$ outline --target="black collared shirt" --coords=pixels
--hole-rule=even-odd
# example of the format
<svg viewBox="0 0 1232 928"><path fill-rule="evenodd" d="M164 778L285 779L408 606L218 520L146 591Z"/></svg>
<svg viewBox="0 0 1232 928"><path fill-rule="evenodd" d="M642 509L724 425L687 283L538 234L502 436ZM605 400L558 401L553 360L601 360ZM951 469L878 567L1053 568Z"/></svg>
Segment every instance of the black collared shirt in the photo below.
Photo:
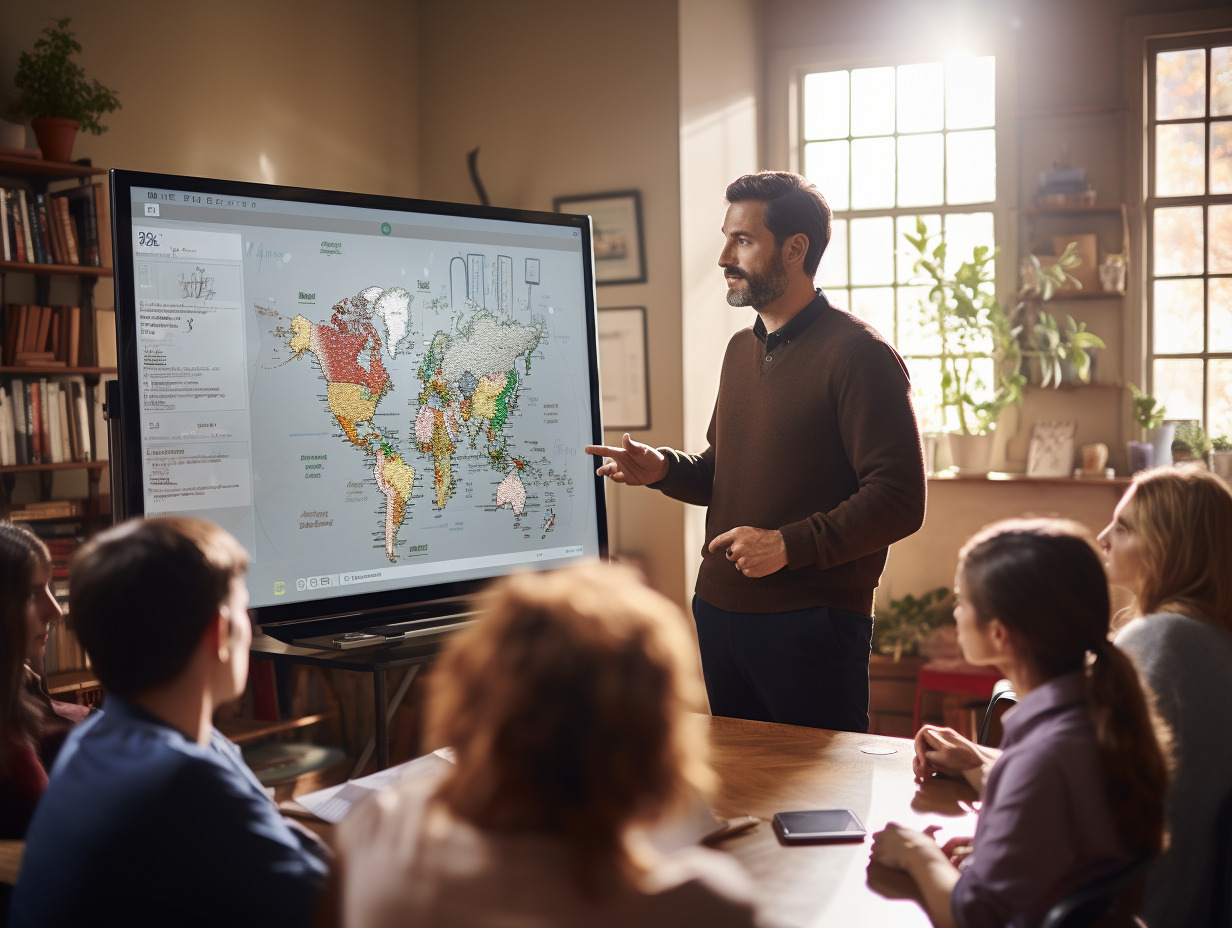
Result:
<svg viewBox="0 0 1232 928"><path fill-rule="evenodd" d="M824 307L828 305L821 291L817 289L815 298L784 325L772 333L768 332L760 314L753 326L753 332L757 339L764 344L767 358L771 357L775 349L782 344L788 344L819 317Z"/></svg>

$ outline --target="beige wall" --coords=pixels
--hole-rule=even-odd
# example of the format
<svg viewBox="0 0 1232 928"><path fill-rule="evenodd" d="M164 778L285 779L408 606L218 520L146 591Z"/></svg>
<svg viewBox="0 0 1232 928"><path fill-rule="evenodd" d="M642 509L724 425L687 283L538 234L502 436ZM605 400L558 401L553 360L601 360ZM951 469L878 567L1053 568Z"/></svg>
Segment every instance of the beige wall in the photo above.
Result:
<svg viewBox="0 0 1232 928"><path fill-rule="evenodd" d="M680 448L682 440L681 312L678 61L676 4L659 0L635 0L605 5L554 0L523 4L482 0L465 4L424 4L419 22L421 194L430 198L477 202L466 172L465 153L480 146L479 169L493 205L549 210L556 196L634 189L641 190L647 273L646 284L598 286L599 307L642 306L647 308L652 429L633 434L638 440ZM654 586L677 601L683 601L683 506L652 491L608 485L613 551L640 562Z"/></svg>
<svg viewBox="0 0 1232 928"><path fill-rule="evenodd" d="M0 111L13 101L11 79L20 52L32 46L41 28L59 16L69 16L84 50L79 59L87 74L116 90L124 109L104 118L108 133L80 136L74 154L101 166L412 196L417 190L417 136L416 3L391 0L357 0L342 6L317 0L294 3L259 4L226 0L190 5L134 0L101 3L90 0L31 0L0 4Z"/></svg>

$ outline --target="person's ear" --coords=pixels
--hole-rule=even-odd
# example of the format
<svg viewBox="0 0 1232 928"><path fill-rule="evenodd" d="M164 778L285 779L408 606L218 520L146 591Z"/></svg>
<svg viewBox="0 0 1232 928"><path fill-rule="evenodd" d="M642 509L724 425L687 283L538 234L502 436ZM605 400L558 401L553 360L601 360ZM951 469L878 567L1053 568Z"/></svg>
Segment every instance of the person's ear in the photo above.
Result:
<svg viewBox="0 0 1232 928"><path fill-rule="evenodd" d="M991 641L1000 652L1008 652L1010 645L1011 638L1009 629L1001 620L994 618L988 622L988 633Z"/></svg>
<svg viewBox="0 0 1232 928"><path fill-rule="evenodd" d="M231 660L231 645L230 622L224 611L219 610L207 628L207 647L211 653L216 653L220 662L225 664Z"/></svg>
<svg viewBox="0 0 1232 928"><path fill-rule="evenodd" d="M809 246L809 240L807 235L801 232L793 234L785 239L781 251L781 255L784 265L790 267L794 265L803 265Z"/></svg>

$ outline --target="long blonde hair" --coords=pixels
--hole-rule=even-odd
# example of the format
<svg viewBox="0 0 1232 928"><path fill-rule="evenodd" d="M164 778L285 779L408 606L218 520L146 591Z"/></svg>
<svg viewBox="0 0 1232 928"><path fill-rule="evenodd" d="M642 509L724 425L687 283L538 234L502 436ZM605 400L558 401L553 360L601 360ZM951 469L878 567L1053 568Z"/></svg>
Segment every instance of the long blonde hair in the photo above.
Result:
<svg viewBox="0 0 1232 928"><path fill-rule="evenodd" d="M1194 616L1232 633L1232 489L1220 478L1197 464L1152 469L1134 477L1132 496L1127 506L1130 522L1142 548L1142 576L1136 607L1139 615L1165 611L1175 611Z"/></svg>
<svg viewBox="0 0 1232 928"><path fill-rule="evenodd" d="M432 672L428 714L428 737L457 749L457 767L437 791L451 813L488 831L554 836L564 842L580 891L592 896L635 878L639 868L624 843L627 826L663 813L691 787L707 789L713 784L699 729L685 716L703 704L684 617L672 603L644 586L628 568L593 566L551 573L521 574L497 582L484 597L480 621L454 638Z"/></svg>

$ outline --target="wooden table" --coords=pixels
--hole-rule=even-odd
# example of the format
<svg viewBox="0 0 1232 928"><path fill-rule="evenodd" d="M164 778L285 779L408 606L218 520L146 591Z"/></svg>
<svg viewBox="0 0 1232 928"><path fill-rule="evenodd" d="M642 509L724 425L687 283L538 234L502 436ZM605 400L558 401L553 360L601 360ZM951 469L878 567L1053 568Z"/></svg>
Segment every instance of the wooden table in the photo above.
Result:
<svg viewBox="0 0 1232 928"><path fill-rule="evenodd" d="M973 834L972 804L976 794L965 783L938 779L917 785L911 770L912 744L911 740L703 716L697 722L707 727L711 748L711 761L722 783L713 803L717 816L754 815L764 820L750 832L725 841L719 846L735 856L752 875L761 905L772 923L799 926L928 926L930 921L918 903L913 883L906 875L869 864L870 837L890 820L917 829L933 823L945 827L938 839ZM780 843L769 821L776 811L850 807L859 817L871 834L863 843L793 846ZM891 754L867 754L860 748L895 749Z"/></svg>

